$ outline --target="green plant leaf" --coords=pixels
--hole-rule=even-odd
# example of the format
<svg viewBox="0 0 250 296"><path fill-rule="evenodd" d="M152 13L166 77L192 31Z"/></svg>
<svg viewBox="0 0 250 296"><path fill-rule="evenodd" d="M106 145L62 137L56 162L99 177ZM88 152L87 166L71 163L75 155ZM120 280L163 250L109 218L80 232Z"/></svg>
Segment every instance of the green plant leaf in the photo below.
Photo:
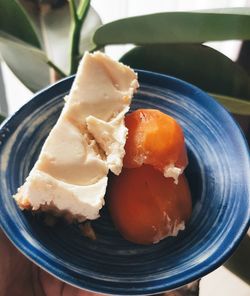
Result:
<svg viewBox="0 0 250 296"><path fill-rule="evenodd" d="M29 0L18 0L18 1L28 16L34 27L36 33L41 44L41 48L43 48L43 43L41 30L40 25L40 15L41 11L40 7L41 3L39 1Z"/></svg>
<svg viewBox="0 0 250 296"><path fill-rule="evenodd" d="M0 52L4 60L9 67L12 71L22 83L32 91L36 91L48 85L49 83L49 67L47 63L47 59L44 52L18 40L10 36L5 34L0 31Z"/></svg>
<svg viewBox="0 0 250 296"><path fill-rule="evenodd" d="M21 40L35 47L40 48L40 43L33 25L27 14L17 0L0 0L0 30Z"/></svg>
<svg viewBox="0 0 250 296"><path fill-rule="evenodd" d="M206 11L204 12L169 12L152 14L141 16L131 17L115 21L104 25L97 30L94 35L94 41L96 45L103 46L109 44L118 44L131 43L139 45L166 43L200 43L208 41L235 39L250 39L250 8L241 9L237 8L228 11L223 9L213 10L213 12Z"/></svg>
<svg viewBox="0 0 250 296"><path fill-rule="evenodd" d="M250 115L250 102L246 100L242 100L240 99L227 96L225 96L218 94L216 94L208 93L213 97L226 108L229 112L240 115Z"/></svg>
<svg viewBox="0 0 250 296"><path fill-rule="evenodd" d="M45 4L40 4L40 12L38 13L35 5L26 0L19 0L25 8L30 17L36 25L38 31L43 41L43 45L49 60L59 67L64 73L69 73L70 40L70 30L71 18L68 3L58 8L50 8ZM98 27L102 24L100 17L94 9L91 6L81 30L81 37L79 49L81 53L94 47L94 44L92 40L93 34Z"/></svg>
<svg viewBox="0 0 250 296"><path fill-rule="evenodd" d="M174 76L189 82L208 92L221 95L220 97L221 101L228 102L228 105L232 110L234 98L240 98L244 100L250 100L250 77L244 69L234 62L219 52L209 47L198 44L167 44L163 45L152 45L136 47L125 54L121 59L122 62L134 68L143 69L157 72ZM233 97L227 100L226 96ZM241 102L238 108L244 104Z"/></svg>
<svg viewBox="0 0 250 296"><path fill-rule="evenodd" d="M1 114L0 115L0 123L4 121L5 117Z"/></svg>

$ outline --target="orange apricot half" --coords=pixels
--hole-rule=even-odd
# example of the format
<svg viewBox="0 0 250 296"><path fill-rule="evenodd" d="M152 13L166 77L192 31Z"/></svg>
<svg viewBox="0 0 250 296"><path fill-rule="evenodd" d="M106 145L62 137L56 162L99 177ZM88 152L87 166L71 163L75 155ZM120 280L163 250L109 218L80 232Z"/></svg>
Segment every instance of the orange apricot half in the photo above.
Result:
<svg viewBox="0 0 250 296"><path fill-rule="evenodd" d="M177 235L178 231L184 229L184 226L191 214L192 203L188 183L183 173L180 177L177 185L172 178L165 178L161 172L148 165L142 165L141 167L132 169L123 169L119 176L113 176L110 181L108 192L108 206L113 222L124 238L135 243L142 244L147 244L156 243L167 236L173 235Z"/></svg>
<svg viewBox="0 0 250 296"><path fill-rule="evenodd" d="M125 116L125 123L128 130L128 135L125 147L126 153L123 162L124 168L134 168L139 167L143 164L151 165L164 173L165 168L171 165L183 170L187 165L188 162L186 149L184 139L184 135L181 127L175 119L155 109L139 109Z"/></svg>

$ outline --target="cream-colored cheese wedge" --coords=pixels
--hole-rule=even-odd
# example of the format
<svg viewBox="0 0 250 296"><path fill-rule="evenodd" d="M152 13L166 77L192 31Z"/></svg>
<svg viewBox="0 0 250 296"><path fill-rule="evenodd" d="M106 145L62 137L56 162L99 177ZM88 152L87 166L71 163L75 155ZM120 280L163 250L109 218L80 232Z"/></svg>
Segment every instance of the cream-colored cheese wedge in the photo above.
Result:
<svg viewBox="0 0 250 296"><path fill-rule="evenodd" d="M71 215L75 220L96 219L99 215L99 211L103 205L107 182L107 175L109 170L118 175L121 171L123 158L125 153L124 146L126 141L127 129L124 124L124 115L128 111L133 94L139 86L136 73L128 67L111 59L102 53L98 52L93 54L86 53L79 66L76 77L69 94L65 99L66 103L58 120L45 142L39 157L35 165L23 185L14 197L21 209L52 211L61 214L66 213Z"/></svg>

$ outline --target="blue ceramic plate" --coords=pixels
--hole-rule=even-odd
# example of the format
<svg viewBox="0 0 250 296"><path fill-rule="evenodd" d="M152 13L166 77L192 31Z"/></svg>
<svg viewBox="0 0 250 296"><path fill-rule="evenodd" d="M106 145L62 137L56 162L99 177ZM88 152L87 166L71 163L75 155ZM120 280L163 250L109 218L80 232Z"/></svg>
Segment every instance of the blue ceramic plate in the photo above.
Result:
<svg viewBox="0 0 250 296"><path fill-rule="evenodd" d="M249 226L250 208L250 182L249 157L246 143L238 127L230 116L221 106L199 89L178 79L149 72L138 71L141 86L132 103L132 109L143 108L156 108L176 118L184 129L190 162L186 172L191 188L193 203L192 217L186 229L175 238L168 238L155 245L147 246L136 245L124 240L114 228L105 207L101 213L101 218L92 223L97 235L97 241L92 241L84 237L76 226L59 224L52 228L44 225L38 218L19 210L11 196L24 181L37 158L43 142L58 118L63 105L63 98L69 91L74 77L68 78L42 91L3 124L0 133L0 182L1 196L0 221L2 228L15 245L27 256L43 268L59 278L78 287L94 291L119 295L140 295L160 292L178 287L203 276L222 264L232 253Z"/></svg>

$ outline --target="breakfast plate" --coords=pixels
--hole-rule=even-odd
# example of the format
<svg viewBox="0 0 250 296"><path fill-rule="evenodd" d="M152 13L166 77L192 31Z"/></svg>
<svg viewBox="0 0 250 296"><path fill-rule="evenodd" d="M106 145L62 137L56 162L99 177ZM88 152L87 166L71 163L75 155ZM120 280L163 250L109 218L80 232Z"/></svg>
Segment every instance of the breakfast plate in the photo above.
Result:
<svg viewBox="0 0 250 296"><path fill-rule="evenodd" d="M105 207L101 210L101 217L91 223L98 239L92 240L83 236L77 225L60 222L53 227L46 226L39 216L20 210L12 197L28 175L38 156L45 139L57 120L64 103L63 98L69 92L74 76L65 79L39 92L25 105L1 125L0 134L0 224L5 233L20 251L41 267L60 279L80 288L101 293L120 295L141 295L157 293L176 288L201 277L210 272L225 262L237 246L249 227L250 209L250 170L247 144L239 128L228 112L204 92L192 85L175 78L151 72L137 70L140 87L132 102L131 110L140 108L157 109L175 118L183 128L188 152L189 163L186 172L192 195L193 210L191 218L185 230L176 237L167 238L157 244L146 246L134 244L124 240L112 224L108 211Z"/></svg>

